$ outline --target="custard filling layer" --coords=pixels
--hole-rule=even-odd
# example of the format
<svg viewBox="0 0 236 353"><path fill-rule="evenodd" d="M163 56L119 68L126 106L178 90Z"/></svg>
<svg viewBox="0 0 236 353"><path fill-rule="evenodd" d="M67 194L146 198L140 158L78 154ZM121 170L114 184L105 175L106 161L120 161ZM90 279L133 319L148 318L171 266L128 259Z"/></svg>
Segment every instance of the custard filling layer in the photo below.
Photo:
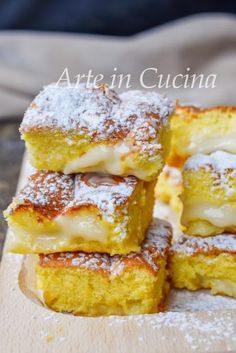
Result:
<svg viewBox="0 0 236 353"><path fill-rule="evenodd" d="M96 172L109 173L113 175L120 175L125 174L130 175L134 175L139 178L144 178L149 175L148 172L143 169L136 168L131 166L127 167L124 160L127 155L132 153L132 148L126 143L122 143L115 145L111 146L105 145L100 145L90 148L88 151L78 158L67 163L62 171L66 174L76 173L79 170L83 172L89 172L91 171Z"/></svg>
<svg viewBox="0 0 236 353"><path fill-rule="evenodd" d="M204 154L210 153L214 151L222 150L231 153L236 154L236 142L235 135L230 136L224 136L204 137L201 141L201 136L200 138L198 134L196 141L193 136L191 139L191 142L187 148L187 152L188 151L190 155L192 155L200 153L206 153Z"/></svg>
<svg viewBox="0 0 236 353"><path fill-rule="evenodd" d="M188 204L184 206L182 217L182 222L185 226L190 222L196 220L205 220L218 227L222 228L226 228L232 226L236 226L236 205L227 203L221 206L216 206L212 205L206 204Z"/></svg>
<svg viewBox="0 0 236 353"><path fill-rule="evenodd" d="M212 281L212 285L211 290L212 294L225 294L236 298L236 284L235 282L228 279L213 279Z"/></svg>
<svg viewBox="0 0 236 353"><path fill-rule="evenodd" d="M105 222L100 222L95 214L91 214L89 215L79 215L71 217L65 215L61 215L57 217L53 220L54 225L54 231L48 233L44 232L39 232L38 230L34 230L35 236L39 239L51 239L66 238L69 240L78 237L82 238L85 240L104 242L106 242L109 234L108 228ZM22 229L22 230L17 227L17 232L22 233L26 231Z"/></svg>

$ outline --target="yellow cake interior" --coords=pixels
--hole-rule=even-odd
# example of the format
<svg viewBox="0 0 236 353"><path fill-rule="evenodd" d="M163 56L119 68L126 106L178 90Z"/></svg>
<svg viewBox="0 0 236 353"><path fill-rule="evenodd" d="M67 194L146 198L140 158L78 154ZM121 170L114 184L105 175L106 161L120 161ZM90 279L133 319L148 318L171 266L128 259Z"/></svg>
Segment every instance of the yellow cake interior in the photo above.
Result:
<svg viewBox="0 0 236 353"><path fill-rule="evenodd" d="M204 109L188 106L177 106L171 117L171 131L172 135L170 151L167 161L171 166L181 167L186 159L190 156L199 153L210 153L214 151L221 150L236 154L236 142L235 138L236 130L236 111L235 107L229 107L223 106Z"/></svg>
<svg viewBox="0 0 236 353"><path fill-rule="evenodd" d="M196 170L188 169L183 171L184 188L181 197L183 204L182 224L186 227L186 233L192 235L207 236L221 233L225 231L233 232L236 231L236 177L234 174L227 172L220 175L216 173L214 174L211 170L204 168L200 168Z"/></svg>
<svg viewBox="0 0 236 353"><path fill-rule="evenodd" d="M149 181L157 178L163 166L163 159L168 152L170 143L170 133L168 125L161 128L159 139L162 148L153 155L149 157L134 146L128 141L108 142L110 141L94 143L90 138L85 135L80 135L75 132L66 133L59 130L44 129L36 130L33 129L22 134L29 152L31 163L34 167L40 170L60 171L67 174L80 172L84 173L92 171L95 172L105 172L114 175L133 175L143 180Z"/></svg>
<svg viewBox="0 0 236 353"><path fill-rule="evenodd" d="M176 254L176 253L171 256L170 263L170 273L174 287L177 288L185 288L191 290L196 290L205 288L207 289L211 289L212 294L219 294L231 296L236 298L236 255L224 253L215 255L197 254L190 256L182 253Z"/></svg>
<svg viewBox="0 0 236 353"><path fill-rule="evenodd" d="M38 278L38 288L42 290L45 304L53 310L61 312L68 312L79 315L93 316L106 315L123 315L153 313L157 311L158 307L161 303L164 295L166 274L163 259L162 266L157 277L151 274L150 271L140 268L131 268L120 275L113 278L108 277L102 273L83 269L61 268L48 268L38 266L37 270Z"/></svg>
<svg viewBox="0 0 236 353"><path fill-rule="evenodd" d="M44 255L40 254L36 266L36 276L37 282L36 289L42 293L44 303L50 308L56 311L72 313L78 315L92 316L109 315L124 315L154 313L163 309L164 301L169 289L167 264L168 250L171 244L172 230L168 222L160 220L154 218L148 230L147 235L141 246L139 251L130 253L125 255L118 255L112 256L102 253L67 252Z"/></svg>

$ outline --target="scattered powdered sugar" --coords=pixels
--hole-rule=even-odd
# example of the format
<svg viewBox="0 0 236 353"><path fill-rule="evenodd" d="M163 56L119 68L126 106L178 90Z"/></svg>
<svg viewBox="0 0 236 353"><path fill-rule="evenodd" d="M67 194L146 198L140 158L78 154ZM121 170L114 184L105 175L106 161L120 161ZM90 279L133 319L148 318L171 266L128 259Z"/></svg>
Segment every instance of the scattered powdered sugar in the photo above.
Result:
<svg viewBox="0 0 236 353"><path fill-rule="evenodd" d="M168 121L168 117L174 108L174 105L169 99L154 92L129 91L124 93L119 96L105 84L95 87L87 87L84 84L68 86L63 85L57 86L52 84L45 87L43 91L39 93L25 113L21 126L21 131L24 132L34 129L49 128L62 130L65 132L74 131L78 134L88 136L91 140L96 141L126 140L133 145L147 153L154 153L161 148L158 139L159 132L161 125L165 125Z"/></svg>
<svg viewBox="0 0 236 353"><path fill-rule="evenodd" d="M173 295L178 297L182 305L175 307L175 304L170 303L170 311L156 314L141 315L121 316L100 317L89 319L98 327L104 327L105 331L114 333L120 337L123 333L132 331L134 333L130 337L132 347L138 351L142 350L146 352L148 349L152 352L156 351L175 352L212 352L235 352L236 346L236 336L235 338L236 326L235 315L232 309L235 309L236 301L230 298L219 296L210 296L209 291L200 291L195 293L184 291L179 291ZM47 336L53 332L52 329L59 319L61 314L53 312L49 314L45 310L45 332L48 330ZM82 324L86 319L82 317L75 317L75 321ZM69 345L71 335L65 330L64 335ZM150 342L155 345L153 350ZM206 313L198 312L204 310ZM194 304L191 306L191 299ZM196 304L199 299L199 306ZM222 309L225 311L218 311Z"/></svg>
<svg viewBox="0 0 236 353"><path fill-rule="evenodd" d="M118 327L130 322L140 328L146 327L144 332L151 330L154 332L163 332L161 339L167 343L177 341L177 336L180 343L183 339L183 344L187 346L189 352L192 351L198 351L204 347L204 351L212 351L212 345L222 344L227 347L227 350L235 350L236 344L236 339L235 335L236 329L236 323L231 312L224 311L221 317L214 312L216 311L208 311L205 316L196 315L196 313L186 312L173 312L168 312L151 315L142 315L123 317L114 316L107 319L109 326L118 329ZM139 336L139 340L145 339L145 334Z"/></svg>
<svg viewBox="0 0 236 353"><path fill-rule="evenodd" d="M76 252L70 253L64 252L45 255L40 255L40 262L42 266L49 267L71 267L86 268L91 270L108 272L108 274L112 277L119 275L125 270L126 266L129 267L131 263L147 267L156 274L159 270L159 259L162 258L167 257L167 253L170 246L172 233L170 225L165 221L154 219L148 231L147 236L142 245L140 251L130 253L126 255L117 255L111 256L104 253L92 253Z"/></svg>
<svg viewBox="0 0 236 353"><path fill-rule="evenodd" d="M76 257L72 258L71 263L72 266L83 268L87 268L95 270L101 269L105 271L107 271L108 270L110 266L110 262L109 255L105 254L101 254L97 253L95 257L94 255L96 254L90 253L84 253L80 252ZM65 254L61 253L61 256L56 259L59 261L64 260L63 255Z"/></svg>
<svg viewBox="0 0 236 353"><path fill-rule="evenodd" d="M170 297L168 301L168 311L192 311L190 312L199 311L212 311L222 309L226 310L227 309L236 309L236 299L220 295L213 295L207 290L192 291L184 290L179 290L173 289L171 292Z"/></svg>
<svg viewBox="0 0 236 353"><path fill-rule="evenodd" d="M225 233L227 234L222 234L209 237L198 237L183 235L180 236L175 243L171 246L171 251L178 253L183 253L190 256L199 252L204 253L210 253L208 252L218 253L218 254L223 252L227 253L231 253L236 255L236 234L229 234Z"/></svg>
<svg viewBox="0 0 236 353"><path fill-rule="evenodd" d="M130 90L132 91L127 91L121 94L120 98L124 107L123 110L126 114L131 116L136 114L137 108L141 111L141 115L146 113L151 114L158 114L162 119L166 119L171 112L173 111L174 107L173 103L165 96L163 96L155 92L146 92L138 90Z"/></svg>

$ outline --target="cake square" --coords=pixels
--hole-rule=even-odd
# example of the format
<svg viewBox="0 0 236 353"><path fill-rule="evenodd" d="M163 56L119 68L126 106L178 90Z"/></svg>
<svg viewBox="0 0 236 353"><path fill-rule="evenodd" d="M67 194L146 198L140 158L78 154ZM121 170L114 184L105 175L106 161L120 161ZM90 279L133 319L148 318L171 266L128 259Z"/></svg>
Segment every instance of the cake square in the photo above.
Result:
<svg viewBox="0 0 236 353"><path fill-rule="evenodd" d="M166 98L154 92L128 91L119 95L104 84L97 87L87 86L83 84L69 86L52 84L45 87L34 100L25 113L20 129L30 155L31 164L37 169L61 172L65 174L83 172L101 172L120 176L133 175L141 179L148 181L156 179L163 165L163 157L167 152L170 141L168 118L173 109L173 103Z"/></svg>
<svg viewBox="0 0 236 353"><path fill-rule="evenodd" d="M39 262L36 270L37 284L37 288L42 294L45 305L54 310L60 312L64 312L87 316L141 314L158 312L162 307L169 288L167 277L168 272L166 267L168 251L170 245L172 232L170 226L167 222L156 219L155 218L149 228L147 236L142 245L140 251L124 255L119 255L111 256L107 254L75 252L71 253L62 253L43 255L39 255Z"/></svg>
<svg viewBox="0 0 236 353"><path fill-rule="evenodd" d="M204 236L219 234L223 232L236 232L236 155L221 151L217 151L209 155L203 155L201 154L190 157L185 163L183 173L183 192L181 197L183 202L182 224L186 227L186 233L191 235Z"/></svg>
<svg viewBox="0 0 236 353"><path fill-rule="evenodd" d="M190 290L207 289L211 289L212 294L221 294L231 296L236 298L236 234L222 234L211 237L204 238L185 235L180 236L178 240L171 248L169 266L171 279L175 288L185 288Z"/></svg>
<svg viewBox="0 0 236 353"><path fill-rule="evenodd" d="M27 184L19 193L5 213L10 229L7 246L9 251L19 253L49 253L65 251L106 252L110 254L123 253L139 250L140 245L144 238L146 230L152 218L155 181L147 182L140 180L133 176L123 177L91 173L66 175L55 172L36 171L29 179Z"/></svg>
<svg viewBox="0 0 236 353"><path fill-rule="evenodd" d="M178 104L170 119L171 121L171 142L170 151L167 158L167 161L170 166L181 167L187 158L196 154L208 154L220 150L231 153L236 154L236 142L235 138L236 130L236 106L220 106L208 108L202 108L194 106L182 106Z"/></svg>

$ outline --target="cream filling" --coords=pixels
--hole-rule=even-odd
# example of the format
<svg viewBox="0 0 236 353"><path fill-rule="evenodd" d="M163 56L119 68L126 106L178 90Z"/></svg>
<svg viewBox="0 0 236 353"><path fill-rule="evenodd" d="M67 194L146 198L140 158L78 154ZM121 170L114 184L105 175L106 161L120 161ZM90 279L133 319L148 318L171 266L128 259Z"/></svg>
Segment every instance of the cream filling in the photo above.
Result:
<svg viewBox="0 0 236 353"><path fill-rule="evenodd" d="M30 232L27 237L25 230L21 228L13 229L9 238L9 249L13 248L19 244L19 242L27 245L36 251L38 247L44 248L49 250L49 248L55 251L59 248L70 243L76 242L76 238L80 238L86 241L97 241L104 244L107 240L109 235L109 230L105 225L98 221L97 217L94 215L78 215L74 217L66 216L59 216L54 219L54 221L58 226L59 230L57 232L49 233L36 233Z"/></svg>
<svg viewBox="0 0 236 353"><path fill-rule="evenodd" d="M60 216L56 217L55 221L60 227L62 234L66 234L72 238L77 237L81 237L87 240L93 241L106 242L108 235L108 231L106 227L102 223L98 221L97 217L91 214L89 215L78 215L74 217L60 215Z"/></svg>
<svg viewBox="0 0 236 353"><path fill-rule="evenodd" d="M120 174L123 170L121 157L125 154L130 152L130 148L125 144L123 143L118 145L112 146L100 145L93 147L80 157L72 161L67 163L64 169L64 173L68 174L73 173L79 170L88 171L92 169L96 171L103 172L107 171L112 174Z"/></svg>
<svg viewBox="0 0 236 353"><path fill-rule="evenodd" d="M218 227L222 228L226 228L232 226L236 226L236 206L234 203L233 205L229 204L225 204L219 207L211 205L205 204L193 204L191 205L185 205L182 216L182 221L186 226L190 222L196 220L205 220Z"/></svg>
<svg viewBox="0 0 236 353"><path fill-rule="evenodd" d="M187 147L187 151L192 155L200 153L210 153L215 151L222 150L227 152L236 154L236 140L235 135L233 136L229 136L225 135L227 136L221 136L207 137L207 139L205 139L201 140L201 137L197 136L197 139L192 138L191 144Z"/></svg>
<svg viewBox="0 0 236 353"><path fill-rule="evenodd" d="M226 279L215 279L210 281L212 282L211 286L211 290L212 294L225 294L236 298L236 282Z"/></svg>
<svg viewBox="0 0 236 353"><path fill-rule="evenodd" d="M141 179L146 177L148 173L143 170L136 168L124 166L123 160L125 155L132 153L132 148L126 143L122 143L115 145L111 146L103 145L99 145L91 148L84 154L78 158L67 163L62 171L66 174L81 172L91 172L89 171L107 173L115 175L120 175L124 174L128 175L131 174Z"/></svg>

